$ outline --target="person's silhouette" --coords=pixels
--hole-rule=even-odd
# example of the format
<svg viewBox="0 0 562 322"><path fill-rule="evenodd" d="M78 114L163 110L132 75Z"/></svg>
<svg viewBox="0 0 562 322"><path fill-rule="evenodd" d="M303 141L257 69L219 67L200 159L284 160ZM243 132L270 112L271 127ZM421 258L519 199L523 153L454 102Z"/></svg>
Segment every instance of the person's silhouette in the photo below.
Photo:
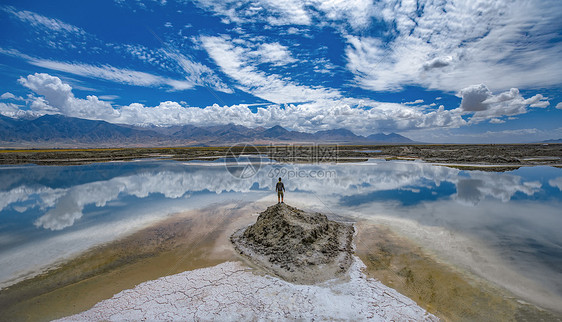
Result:
<svg viewBox="0 0 562 322"><path fill-rule="evenodd" d="M276 185L276 189L278 197L278 203L283 203L284 193L285 190L283 182L280 180L282 180L280 176L279 180Z"/></svg>

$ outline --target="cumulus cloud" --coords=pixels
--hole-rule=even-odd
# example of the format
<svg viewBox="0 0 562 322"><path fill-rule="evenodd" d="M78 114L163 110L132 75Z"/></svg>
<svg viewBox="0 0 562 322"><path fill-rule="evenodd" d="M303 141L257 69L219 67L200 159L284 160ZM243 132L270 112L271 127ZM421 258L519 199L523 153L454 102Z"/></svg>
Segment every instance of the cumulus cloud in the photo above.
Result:
<svg viewBox="0 0 562 322"><path fill-rule="evenodd" d="M85 99L81 99L74 97L71 86L62 82L59 78L42 73L37 73L33 75L29 75L25 78L20 78L19 81L22 85L30 89L45 98L36 98L31 102L31 109L40 114L61 114L74 117L78 117L92 119L109 119L118 115L109 102L99 100L98 97L91 95Z"/></svg>
<svg viewBox="0 0 562 322"><path fill-rule="evenodd" d="M482 83L477 85L472 85L461 90L458 94L462 99L459 109L464 112L474 114L469 121L476 123L488 119L492 119L504 116L509 116L527 113L527 107L536 107L543 108L549 105L547 98L539 94L527 99L522 96L518 89L514 88L496 95L495 95Z"/></svg>
<svg viewBox="0 0 562 322"><path fill-rule="evenodd" d="M349 128L358 134L370 134L376 132L431 127L449 127L460 126L465 123L459 115L442 108L425 114L415 109L398 104L377 102L352 99L341 99L336 101L332 100L319 100L311 103L291 104L283 106L273 105L266 107L258 107L256 112L252 112L247 105L220 106L216 104L204 108L190 107L184 107L176 102L164 102L154 107L148 107L137 103L122 107L119 111L120 115L113 121L118 123L171 125L186 124L205 125L234 123L248 127L281 125L289 129L310 132L340 128Z"/></svg>
<svg viewBox="0 0 562 322"><path fill-rule="evenodd" d="M562 102L561 102L556 105L556 109L562 109Z"/></svg>
<svg viewBox="0 0 562 322"><path fill-rule="evenodd" d="M473 112L486 110L489 106L483 103L493 96L491 92L483 83L478 85L473 85L463 89L459 93L462 98L460 108L465 111Z"/></svg>
<svg viewBox="0 0 562 322"><path fill-rule="evenodd" d="M62 82L59 78L46 74L37 73L20 78L19 82L40 96L31 96L29 104L32 113L39 115L46 114L61 114L74 117L102 120L115 123L165 126L190 124L203 126L233 123L248 127L281 125L290 129L309 132L346 127L358 134L370 134L375 132L434 127L457 127L466 124L457 110L445 110L443 106L428 112L416 107L393 103L387 103L349 98L318 98L312 102L280 106L276 104L259 108L254 112L246 105L220 106L216 104L203 108L186 106L176 102L169 101L163 102L156 106L147 106L137 103L115 108L110 102L104 101L93 95L83 99L74 96L71 86ZM25 112L17 106L0 103L12 115Z"/></svg>
<svg viewBox="0 0 562 322"><path fill-rule="evenodd" d="M33 112L20 109L22 107L12 103L6 103L0 102L0 114L6 116L13 118L17 118L29 116L33 116L34 114ZM42 114L37 114L40 115Z"/></svg>

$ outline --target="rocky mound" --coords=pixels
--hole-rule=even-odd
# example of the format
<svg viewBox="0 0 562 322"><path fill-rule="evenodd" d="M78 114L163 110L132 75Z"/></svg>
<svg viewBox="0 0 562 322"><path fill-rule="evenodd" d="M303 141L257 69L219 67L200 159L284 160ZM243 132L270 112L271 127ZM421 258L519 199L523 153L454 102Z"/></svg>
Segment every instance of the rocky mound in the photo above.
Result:
<svg viewBox="0 0 562 322"><path fill-rule="evenodd" d="M319 282L333 278L346 272L352 261L354 227L351 225L328 220L325 215L318 213L308 213L283 203L269 207L260 214L255 224L239 231L232 235L231 239L237 251L265 270L291 282L306 284Z"/></svg>

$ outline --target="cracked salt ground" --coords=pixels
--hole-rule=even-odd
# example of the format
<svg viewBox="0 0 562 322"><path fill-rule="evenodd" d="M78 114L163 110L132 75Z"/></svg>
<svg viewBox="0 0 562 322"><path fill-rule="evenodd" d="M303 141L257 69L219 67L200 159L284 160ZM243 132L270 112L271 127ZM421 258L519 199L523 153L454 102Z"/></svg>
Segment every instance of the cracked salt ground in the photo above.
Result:
<svg viewBox="0 0 562 322"><path fill-rule="evenodd" d="M252 274L252 269L239 262L228 262L212 267L188 271L139 284L135 288L123 291L115 295L110 299L100 302L87 311L57 321L107 320L111 321L134 320L224 320L230 321L267 319L268 320L302 319L341 320L364 320L385 321L394 320L407 321L438 321L438 318L418 306L414 301L373 279L366 277L361 270L366 267L359 258L355 256L346 278L333 280L315 285L295 285L275 277Z"/></svg>

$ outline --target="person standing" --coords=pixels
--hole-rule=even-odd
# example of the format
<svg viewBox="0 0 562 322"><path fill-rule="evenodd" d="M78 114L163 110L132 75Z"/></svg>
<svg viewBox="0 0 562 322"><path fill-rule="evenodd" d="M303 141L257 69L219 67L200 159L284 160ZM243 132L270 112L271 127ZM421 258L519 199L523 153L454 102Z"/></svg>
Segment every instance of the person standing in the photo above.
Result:
<svg viewBox="0 0 562 322"><path fill-rule="evenodd" d="M285 190L283 182L280 180L282 180L280 176L279 179L279 180L276 185L276 189L278 197L278 203L283 203L284 193Z"/></svg>

